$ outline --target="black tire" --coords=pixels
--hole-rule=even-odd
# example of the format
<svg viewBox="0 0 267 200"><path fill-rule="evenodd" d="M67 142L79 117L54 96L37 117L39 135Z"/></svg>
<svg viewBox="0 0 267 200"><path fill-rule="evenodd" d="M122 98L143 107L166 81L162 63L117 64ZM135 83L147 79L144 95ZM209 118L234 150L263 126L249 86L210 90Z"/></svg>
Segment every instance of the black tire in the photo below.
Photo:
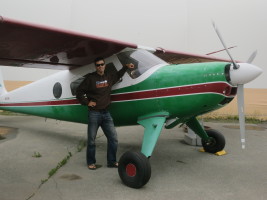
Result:
<svg viewBox="0 0 267 200"><path fill-rule="evenodd" d="M215 153L223 150L225 146L225 139L223 135L219 132L215 130L211 129L207 129L209 130L205 130L207 134L210 138L210 140L209 141L205 140L202 139L202 145L205 151L211 153Z"/></svg>
<svg viewBox="0 0 267 200"><path fill-rule="evenodd" d="M151 176L151 167L147 157L141 153L139 152L134 152L128 151L122 155L119 161L119 165L118 169L119 175L123 183L129 187L134 188L140 188L146 184L149 180Z"/></svg>

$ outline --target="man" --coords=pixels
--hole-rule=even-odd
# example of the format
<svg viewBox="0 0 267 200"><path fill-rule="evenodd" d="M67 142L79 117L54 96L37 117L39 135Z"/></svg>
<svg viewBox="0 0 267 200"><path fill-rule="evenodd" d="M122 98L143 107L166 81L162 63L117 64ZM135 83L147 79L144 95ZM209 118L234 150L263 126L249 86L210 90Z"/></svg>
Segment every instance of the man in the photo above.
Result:
<svg viewBox="0 0 267 200"><path fill-rule="evenodd" d="M103 57L96 58L94 63L96 68L95 72L88 75L85 79L79 86L76 92L76 96L82 105L86 105L89 109L88 116L88 125L87 160L87 165L90 170L96 170L96 164L95 151L96 147L95 144L95 140L97 133L99 127L101 127L104 133L107 138L107 166L117 168L119 163L116 160L117 147L118 145L117 133L115 129L112 117L108 111L108 107L111 102L110 98L111 90L112 86L126 73L127 68L131 69L135 68L133 64L127 64L119 71L115 73L106 73L105 70L106 65Z"/></svg>

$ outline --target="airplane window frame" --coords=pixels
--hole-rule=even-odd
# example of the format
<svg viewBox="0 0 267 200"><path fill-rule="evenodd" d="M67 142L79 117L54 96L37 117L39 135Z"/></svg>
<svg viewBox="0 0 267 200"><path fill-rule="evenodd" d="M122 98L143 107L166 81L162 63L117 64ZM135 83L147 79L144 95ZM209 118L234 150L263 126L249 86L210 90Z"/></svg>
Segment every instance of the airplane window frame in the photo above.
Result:
<svg viewBox="0 0 267 200"><path fill-rule="evenodd" d="M132 79L136 79L148 70L153 67L160 64L167 64L166 62L149 52L145 50L139 49L137 50L130 50L122 52L117 54L117 56L121 64L124 66L125 64L132 63L136 66L135 67L134 69L127 69L127 72Z"/></svg>

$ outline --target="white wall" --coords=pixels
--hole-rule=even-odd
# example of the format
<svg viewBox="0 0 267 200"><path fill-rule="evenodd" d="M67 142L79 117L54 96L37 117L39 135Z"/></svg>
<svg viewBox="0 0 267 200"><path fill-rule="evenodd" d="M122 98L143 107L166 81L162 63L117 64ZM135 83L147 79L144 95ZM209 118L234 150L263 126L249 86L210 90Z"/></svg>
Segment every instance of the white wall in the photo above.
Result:
<svg viewBox="0 0 267 200"><path fill-rule="evenodd" d="M267 17L266 13L267 3L263 0L165 0L163 1L151 0L84 0L0 0L0 15L11 18L77 31L138 44L154 47L162 47L168 49L204 54L218 50L223 48L219 41L211 24L212 19L216 22L228 46L238 45L231 52L235 59L245 61L256 48L258 53L254 63L264 69L264 73L256 80L246 86L247 87L266 88L267 79L265 64L265 52L267 52L267 46L265 38L267 34ZM45 74L54 73L49 71L26 70L25 76L21 70L21 73L17 73L16 69L7 69L5 68L3 72L6 80L35 80L40 78ZM215 55L219 57L227 57L226 52ZM31 77L27 76L31 73Z"/></svg>

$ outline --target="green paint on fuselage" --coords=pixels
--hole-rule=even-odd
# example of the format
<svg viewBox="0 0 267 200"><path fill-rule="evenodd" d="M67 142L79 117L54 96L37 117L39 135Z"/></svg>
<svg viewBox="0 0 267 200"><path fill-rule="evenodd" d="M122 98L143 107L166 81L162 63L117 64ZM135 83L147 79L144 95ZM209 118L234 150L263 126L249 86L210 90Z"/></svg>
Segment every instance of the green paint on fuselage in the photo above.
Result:
<svg viewBox="0 0 267 200"><path fill-rule="evenodd" d="M227 63L219 62L215 62L211 63L195 63L191 64L169 65L165 66L161 68L155 72L148 78L140 83L128 87L122 88L112 92L113 94L120 93L136 91L144 90L148 90L162 88L180 86L204 83L221 81L226 82L224 71Z"/></svg>
<svg viewBox="0 0 267 200"><path fill-rule="evenodd" d="M113 103L111 109L115 121L120 125L125 125L135 123L138 117L149 113L165 111L170 112L170 118L178 117L179 118L188 118L206 113L221 107L219 104L225 97L219 94L211 93L206 94L197 94L151 99ZM221 82L227 82L225 76L225 67L227 63L218 62L214 63L206 63L186 64L165 66L161 68L144 81L138 84L114 91L113 94L136 91L156 89L204 83L223 81Z"/></svg>

